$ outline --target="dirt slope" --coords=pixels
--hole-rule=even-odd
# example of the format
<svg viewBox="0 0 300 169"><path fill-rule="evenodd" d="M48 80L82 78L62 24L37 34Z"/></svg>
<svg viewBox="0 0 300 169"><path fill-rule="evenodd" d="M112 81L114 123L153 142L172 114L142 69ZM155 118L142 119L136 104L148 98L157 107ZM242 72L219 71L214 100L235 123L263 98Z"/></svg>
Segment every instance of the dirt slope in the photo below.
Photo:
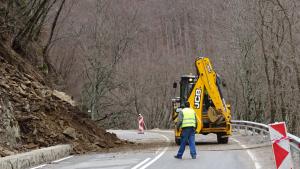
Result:
<svg viewBox="0 0 300 169"><path fill-rule="evenodd" d="M5 156L19 152L37 148L50 146L60 144L69 143L73 145L75 153L83 153L89 151L100 151L120 145L124 143L118 139L115 135L111 134L100 128L83 113L79 111L79 109L60 99L53 94L53 90L44 85L46 80L37 72L33 66L13 51L6 47L0 45L0 157Z"/></svg>

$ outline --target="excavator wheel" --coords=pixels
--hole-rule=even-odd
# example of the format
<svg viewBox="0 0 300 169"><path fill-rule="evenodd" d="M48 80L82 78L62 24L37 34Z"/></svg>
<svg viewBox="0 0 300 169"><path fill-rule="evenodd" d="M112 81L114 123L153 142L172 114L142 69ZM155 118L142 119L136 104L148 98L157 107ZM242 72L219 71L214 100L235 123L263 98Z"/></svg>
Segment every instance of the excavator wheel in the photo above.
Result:
<svg viewBox="0 0 300 169"><path fill-rule="evenodd" d="M227 144L228 142L228 137L223 133L219 133L218 132L217 137L218 144Z"/></svg>

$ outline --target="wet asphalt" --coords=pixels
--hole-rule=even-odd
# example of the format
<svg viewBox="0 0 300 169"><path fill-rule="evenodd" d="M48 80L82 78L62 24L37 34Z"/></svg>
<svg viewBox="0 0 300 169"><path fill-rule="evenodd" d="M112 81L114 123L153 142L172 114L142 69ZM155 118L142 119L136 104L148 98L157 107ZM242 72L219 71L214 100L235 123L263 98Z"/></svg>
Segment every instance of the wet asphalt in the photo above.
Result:
<svg viewBox="0 0 300 169"><path fill-rule="evenodd" d="M229 144L217 144L215 135L211 134L205 136L201 135L197 135L196 139L197 159L191 159L188 146L187 145L186 150L182 160L176 159L174 157L179 149L174 143L174 135L172 131L162 130L156 130L146 131L145 134L137 134L137 131L131 130L110 130L110 132L116 133L118 137L134 142L147 144L150 143L159 145L157 147L129 150L118 152L82 155L78 155L60 162L48 164L41 169L147 169L228 169L268 169L274 168L272 152L272 149L269 143L265 139L258 135L246 135L242 133L235 133L229 140ZM165 144L167 142L170 144Z"/></svg>

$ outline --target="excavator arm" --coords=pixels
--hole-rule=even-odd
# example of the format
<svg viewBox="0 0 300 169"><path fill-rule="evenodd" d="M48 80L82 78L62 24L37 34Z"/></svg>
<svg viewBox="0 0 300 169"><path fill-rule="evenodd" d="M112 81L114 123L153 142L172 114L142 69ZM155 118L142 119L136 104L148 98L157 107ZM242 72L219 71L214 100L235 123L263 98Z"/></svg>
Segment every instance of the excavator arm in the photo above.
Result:
<svg viewBox="0 0 300 169"><path fill-rule="evenodd" d="M227 107L227 106L221 92L220 85L218 82L218 77L216 73L213 69L213 67L209 59L201 57L201 58L196 59L195 64L197 71L198 78L192 91L188 99L188 100L191 104L191 108L192 106L196 112L198 119L198 124L200 124L196 130L198 133L202 130L203 126L202 121L203 117L202 116L203 108L204 94L208 94L213 103L214 107L218 113L220 113L223 117L226 123L229 123L231 118L230 111Z"/></svg>

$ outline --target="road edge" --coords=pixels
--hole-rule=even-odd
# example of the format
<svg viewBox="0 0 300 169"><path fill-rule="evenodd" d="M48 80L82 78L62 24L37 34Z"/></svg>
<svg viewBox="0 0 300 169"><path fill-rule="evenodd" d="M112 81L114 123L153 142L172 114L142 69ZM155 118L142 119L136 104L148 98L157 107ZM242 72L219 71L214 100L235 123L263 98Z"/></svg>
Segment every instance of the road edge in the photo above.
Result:
<svg viewBox="0 0 300 169"><path fill-rule="evenodd" d="M72 146L68 144L64 144L66 145L58 145L50 147L35 150L28 152L0 158L0 168L3 169L21 169L28 168L42 164L57 160L64 157L69 156L72 151Z"/></svg>
<svg viewBox="0 0 300 169"><path fill-rule="evenodd" d="M262 167L258 161L256 159L255 155L249 150L247 146L243 144L238 140L234 138L230 138L235 142L239 144L239 146L241 146L244 150L245 148L246 152L251 159L255 167L255 169L261 169Z"/></svg>

